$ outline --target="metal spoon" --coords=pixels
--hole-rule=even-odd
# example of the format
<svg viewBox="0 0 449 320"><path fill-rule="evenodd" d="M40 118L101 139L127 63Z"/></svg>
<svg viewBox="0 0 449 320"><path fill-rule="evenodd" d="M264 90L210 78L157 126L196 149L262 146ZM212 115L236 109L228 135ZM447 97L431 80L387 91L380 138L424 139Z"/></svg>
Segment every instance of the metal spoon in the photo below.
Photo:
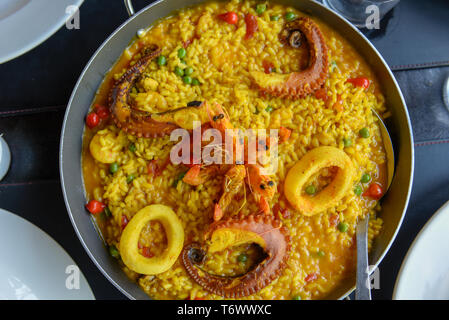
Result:
<svg viewBox="0 0 449 320"><path fill-rule="evenodd" d="M449 112L449 76L448 76L445 81L443 87L443 100L445 105Z"/></svg>
<svg viewBox="0 0 449 320"><path fill-rule="evenodd" d="M357 264L356 281L355 300L371 300L371 291L369 285L370 281L369 278L370 272L368 262L368 237L369 215L368 213L363 220L362 218L358 223L356 229L357 253ZM390 136L386 127L380 116L373 110L372 111L378 119L379 125L384 146L387 158L387 184L385 189L385 193L388 189L394 176L394 158L393 145Z"/></svg>

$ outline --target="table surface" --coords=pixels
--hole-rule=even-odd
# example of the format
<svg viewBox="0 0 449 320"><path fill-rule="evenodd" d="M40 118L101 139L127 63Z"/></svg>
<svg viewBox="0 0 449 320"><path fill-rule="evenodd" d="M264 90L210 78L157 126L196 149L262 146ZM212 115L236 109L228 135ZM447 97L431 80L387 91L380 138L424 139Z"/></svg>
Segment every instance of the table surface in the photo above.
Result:
<svg viewBox="0 0 449 320"><path fill-rule="evenodd" d="M102 41L128 17L121 1L109 1L107 7L103 7L105 1L89 0L81 8L81 30L69 30L64 27L45 43L25 55L0 66L0 131L11 148L12 164L9 173L0 183L0 207L20 215L44 230L63 246L82 270L98 299L126 299L123 295L102 275L84 251L71 225L63 202L58 171L58 156L59 138L65 107L73 87L84 66ZM413 29L419 39L430 30L436 30L437 34L425 39L427 48L423 49L421 44L412 44L408 41L397 42L408 28L404 24L411 23L416 24L416 10L423 12L430 9L449 14L448 2L437 0L432 2L433 7L422 5L423 1L408 0L403 2L391 12L378 31L364 31L393 69L406 100L413 127L416 161L413 188L409 207L402 226L392 247L380 265L380 288L373 291L373 299L391 299L396 278L405 254L416 235L435 211L449 199L449 169L447 165L449 152L449 113L444 105L441 93L444 80L449 74L449 50L442 50L449 41L441 43L449 34L449 23L438 20L441 15L434 19L422 19L424 27ZM141 8L150 1L134 0L135 8ZM409 55L414 49L417 55Z"/></svg>

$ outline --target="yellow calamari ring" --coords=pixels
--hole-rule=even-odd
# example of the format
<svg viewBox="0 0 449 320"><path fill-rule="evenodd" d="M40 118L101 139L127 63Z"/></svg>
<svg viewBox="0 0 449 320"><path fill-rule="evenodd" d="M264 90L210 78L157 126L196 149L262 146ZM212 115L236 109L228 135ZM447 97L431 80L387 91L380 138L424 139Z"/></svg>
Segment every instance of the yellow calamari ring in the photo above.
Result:
<svg viewBox="0 0 449 320"><path fill-rule="evenodd" d="M289 171L284 184L285 196L292 206L306 216L311 216L324 211L333 206L340 200L341 200L353 184L353 179L355 171L352 161L345 152L335 147L323 146L314 149L305 154ZM338 167L338 170L332 182L314 196L307 195L303 193L304 186L311 177L322 169L333 166Z"/></svg>
<svg viewBox="0 0 449 320"><path fill-rule="evenodd" d="M171 268L176 261L183 247L184 241L184 230L181 222L175 213L170 207L164 205L155 204L146 207L140 210L130 221L125 228L122 234L119 247L121 256L124 263L128 268L138 273L148 275L158 274L166 271ZM138 250L138 243L140 236L142 230L150 220L156 220L160 222L164 228L167 237L168 243L166 250L160 256L156 256L151 258L147 258L140 254Z"/></svg>

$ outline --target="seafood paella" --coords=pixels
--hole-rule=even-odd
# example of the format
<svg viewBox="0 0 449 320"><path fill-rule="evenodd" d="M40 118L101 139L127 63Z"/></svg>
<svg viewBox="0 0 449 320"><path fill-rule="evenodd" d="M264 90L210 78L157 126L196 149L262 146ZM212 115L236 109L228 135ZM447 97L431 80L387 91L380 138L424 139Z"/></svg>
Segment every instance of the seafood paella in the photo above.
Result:
<svg viewBox="0 0 449 320"><path fill-rule="evenodd" d="M370 214L369 247L382 229L382 220L378 216L386 182L386 157L379 127L373 112L388 116L379 82L366 62L346 40L320 20L290 7L272 2L230 0L225 2L210 2L180 10L144 30L140 30L104 79L87 115L82 154L83 176L87 198L86 210L93 215L109 251L126 274L154 299L323 299L338 286L353 275L355 268L355 228L358 220Z"/></svg>

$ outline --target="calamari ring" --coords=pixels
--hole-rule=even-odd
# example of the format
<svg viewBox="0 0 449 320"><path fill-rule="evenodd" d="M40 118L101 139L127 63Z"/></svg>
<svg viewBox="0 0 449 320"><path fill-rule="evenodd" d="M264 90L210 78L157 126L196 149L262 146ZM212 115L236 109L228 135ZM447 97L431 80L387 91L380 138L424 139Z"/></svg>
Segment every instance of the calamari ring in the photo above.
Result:
<svg viewBox="0 0 449 320"><path fill-rule="evenodd" d="M312 93L322 87L328 75L328 50L322 33L317 25L310 18L302 17L286 24L280 35L281 41L295 47L299 46L300 40L299 30L305 37L309 46L309 66L304 70L287 74L272 73L268 74L260 71L254 71L250 73L261 90L261 91L266 92L279 97L287 97L293 99L297 99Z"/></svg>
<svg viewBox="0 0 449 320"><path fill-rule="evenodd" d="M285 195L290 204L304 215L311 216L324 211L333 206L344 196L352 185L355 170L351 160L345 152L335 147L323 146L314 149L305 154L289 171L285 180L284 189ZM304 186L311 177L322 169L330 166L337 166L338 170L332 182L317 194L313 196L303 194Z"/></svg>
<svg viewBox="0 0 449 320"><path fill-rule="evenodd" d="M210 292L223 297L235 299L253 294L264 288L280 275L286 264L290 247L287 229L281 225L281 222L272 216L264 215L251 215L243 219L231 219L214 223L206 234L206 238L210 239L209 252L218 251L230 246L250 242L258 243L264 250L267 256L264 260L253 269L244 275L236 277L221 277L209 274L200 269L197 265L203 262L205 258L206 252L199 243L192 243L184 247L180 257L187 272L195 282Z"/></svg>
<svg viewBox="0 0 449 320"><path fill-rule="evenodd" d="M135 63L115 84L110 93L109 100L111 115L117 127L131 134L141 137L153 137L162 136L170 133L178 127L174 124L155 121L151 117L151 113L140 110L132 106L129 97L130 92L135 83L154 58L160 55L161 51L156 45L150 45L142 50L142 58Z"/></svg>
<svg viewBox="0 0 449 320"><path fill-rule="evenodd" d="M120 254L125 265L131 270L141 274L150 275L158 274L166 271L171 268L176 261L182 249L184 242L184 230L181 222L173 210L167 206L157 204L146 207L140 210L129 222L123 231L120 241ZM162 255L150 258L146 258L138 252L138 243L140 236L142 230L150 220L158 220L163 226L167 236L168 244Z"/></svg>

